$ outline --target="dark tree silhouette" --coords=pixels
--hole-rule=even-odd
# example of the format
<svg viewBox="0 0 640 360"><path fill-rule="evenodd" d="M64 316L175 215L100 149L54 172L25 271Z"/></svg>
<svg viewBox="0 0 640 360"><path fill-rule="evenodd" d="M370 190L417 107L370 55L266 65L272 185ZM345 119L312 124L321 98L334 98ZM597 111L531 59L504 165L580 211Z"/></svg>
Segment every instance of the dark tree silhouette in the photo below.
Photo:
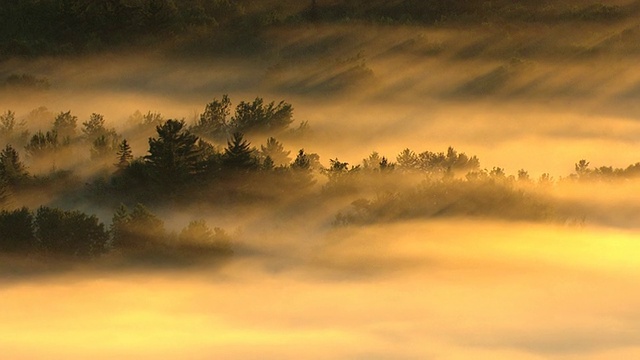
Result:
<svg viewBox="0 0 640 360"><path fill-rule="evenodd" d="M155 127L159 137L149 139L149 154L143 158L149 166L157 182L166 185L172 186L182 184L190 179L197 172L200 155L196 144L199 138L185 129L185 122L182 120L167 120L163 125Z"/></svg>
<svg viewBox="0 0 640 360"><path fill-rule="evenodd" d="M117 157L117 162L115 165L118 170L122 170L128 167L133 159L132 150L126 139L123 139L119 145L116 153Z"/></svg>
<svg viewBox="0 0 640 360"><path fill-rule="evenodd" d="M245 171L256 170L259 164L257 159L254 155L254 149L250 148L250 143L244 139L243 134L239 132L235 132L230 140L228 140L222 159L223 168L234 171Z"/></svg>
<svg viewBox="0 0 640 360"><path fill-rule="evenodd" d="M222 141L228 137L229 124L228 117L230 113L230 109L231 103L229 97L225 94L220 101L216 99L206 105L204 112L200 116L198 121L191 129L192 132L200 136L217 141Z"/></svg>
<svg viewBox="0 0 640 360"><path fill-rule="evenodd" d="M34 234L34 218L32 212L26 208L22 208L11 211L3 210L0 214L0 252L19 253L31 253L37 251L38 247L38 243Z"/></svg>
<svg viewBox="0 0 640 360"><path fill-rule="evenodd" d="M117 154L118 149L119 145L119 135L113 131L110 130L96 137L92 142L90 151L92 159L103 159L111 157Z"/></svg>
<svg viewBox="0 0 640 360"><path fill-rule="evenodd" d="M59 148L60 144L58 140L58 133L55 131L48 131L45 133L39 131L31 137L29 143L25 147L27 153L31 158L35 158L54 152Z"/></svg>
<svg viewBox="0 0 640 360"><path fill-rule="evenodd" d="M231 126L235 132L248 133L277 133L287 129L293 121L293 110L292 105L282 101L276 105L274 102L265 105L262 98L256 98L252 103L246 102L242 102L236 106L235 114L231 120Z"/></svg>
<svg viewBox="0 0 640 360"><path fill-rule="evenodd" d="M36 213L34 224L35 226L35 234L42 249L48 254L57 255L83 257L97 256L105 252L108 239L108 234L104 228L104 224L100 223L98 219L95 215L90 216L78 211L65 211L56 208L40 207Z"/></svg>
<svg viewBox="0 0 640 360"><path fill-rule="evenodd" d="M315 181L312 174L312 162L309 156L304 151L304 149L300 149L296 157L290 166L293 176L294 182L293 187L299 189L303 189L313 185Z"/></svg>
<svg viewBox="0 0 640 360"><path fill-rule="evenodd" d="M0 153L0 177L8 184L14 186L18 185L28 178L28 173L25 166L20 159L18 153L11 145L7 145Z"/></svg>

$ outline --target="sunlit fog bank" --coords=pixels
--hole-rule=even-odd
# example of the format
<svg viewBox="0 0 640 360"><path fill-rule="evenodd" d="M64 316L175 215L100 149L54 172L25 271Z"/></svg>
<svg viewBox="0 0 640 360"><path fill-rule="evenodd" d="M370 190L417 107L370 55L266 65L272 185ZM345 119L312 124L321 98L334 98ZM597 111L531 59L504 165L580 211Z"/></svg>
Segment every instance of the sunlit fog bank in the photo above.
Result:
<svg viewBox="0 0 640 360"><path fill-rule="evenodd" d="M289 245L268 256L239 258L216 270L156 271L152 273L77 273L51 278L30 278L2 287L1 307L10 310L0 314L0 343L6 356L18 359L40 358L65 359L129 357L144 358L239 358L294 359L364 358L519 359L599 359L638 355L638 337L635 328L639 295L633 288L638 279L636 233L594 228L587 231L570 228L485 222L449 221L428 223L414 222L346 230L311 240L280 234Z"/></svg>
<svg viewBox="0 0 640 360"><path fill-rule="evenodd" d="M640 73L636 63L640 48L640 1L370 1L155 1L64 2L27 0L0 6L0 86L0 358L13 359L523 359L607 359L640 357L638 323L640 252Z"/></svg>
<svg viewBox="0 0 640 360"><path fill-rule="evenodd" d="M145 51L137 55L117 52L98 56L5 61L0 67L0 75L26 74L47 82L47 89L33 89L32 85L5 87L2 108L13 110L21 120L41 105L53 113L70 110L83 121L93 112L104 115L107 123L123 130L134 112L158 112L166 118L183 118L192 124L210 100L229 94L234 103L261 97L268 101L284 100L294 105L296 120L308 121L315 134L305 144L291 143L291 147L311 147L325 159L337 158L354 164L373 150L392 158L405 148L437 150L452 146L483 158L483 167L501 166L513 173L522 167L537 175L548 172L556 176L564 176L578 159L585 158L597 164L620 166L636 161L639 110L635 101L640 75L633 66L635 49L632 44L638 33L636 22L626 20L610 23L555 23L548 25L525 23L506 29L500 24L473 25L471 29L362 25L313 25L301 29L279 28L263 35L273 50L257 59L218 57L182 59ZM27 124L41 129L43 124Z"/></svg>

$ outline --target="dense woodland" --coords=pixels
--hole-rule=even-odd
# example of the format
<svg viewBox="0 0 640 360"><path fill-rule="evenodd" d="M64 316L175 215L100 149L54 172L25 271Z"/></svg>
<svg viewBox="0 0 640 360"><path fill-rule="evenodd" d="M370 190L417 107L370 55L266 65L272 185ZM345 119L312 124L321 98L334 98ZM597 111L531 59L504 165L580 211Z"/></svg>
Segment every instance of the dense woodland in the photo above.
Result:
<svg viewBox="0 0 640 360"><path fill-rule="evenodd" d="M407 219L461 216L516 220L564 222L581 214L567 213L553 196L553 189L564 184L629 181L640 175L640 162L620 169L609 166L591 167L587 160L577 161L570 175L555 180L547 173L534 180L524 168L511 175L501 168L483 166L477 157L454 149L405 149L396 155L373 152L363 160L325 159L306 146L291 148L289 144L305 144L313 129L305 122L295 122L292 104L256 98L235 103L226 95L207 103L195 120L169 119L153 111L132 113L124 129L108 128L109 119L98 113L80 119L71 110L55 113L44 107L20 115L8 109L0 115L0 253L90 258L101 256L160 257L223 256L233 253L233 234L197 218L180 228L168 227L156 213L164 208L181 209L196 207L241 212L244 205L304 212L319 206L334 210L331 226L346 226ZM458 0L454 1L392 1L316 0L306 1L184 0L13 0L0 2L0 59L50 56L71 57L84 55L151 50L168 57L230 57L236 59L252 56L267 59L266 82L281 72L301 73L303 78L273 83L276 89L304 91L317 95L364 84L374 76L362 53L351 54L359 42L343 34L326 34L309 43L282 42L277 33L323 26L359 25L423 27L443 29L475 27L487 32L474 43L450 47L447 61L458 61L481 56L504 63L441 94L446 98L465 99L496 94L528 65L530 58L555 63L559 56L573 60L607 54L634 56L639 52L640 27L624 22L640 15L640 2ZM523 42L517 30L530 26L568 24L572 32L582 25L617 24L601 42L556 42L557 35L546 33L534 41ZM45 76L4 72L0 92L47 91L53 86ZM385 51L427 57L443 52L448 45L414 37L399 42ZM567 89L551 87L544 95L564 94ZM516 86L509 96L529 96ZM93 214L92 209L113 214L110 218ZM532 79L534 90L545 79Z"/></svg>
<svg viewBox="0 0 640 360"><path fill-rule="evenodd" d="M0 3L0 15L4 20L0 26L0 54L6 57L15 55L76 54L112 49L121 46L134 46L149 47L168 46L179 56L211 53L252 53L268 51L272 45L266 32L274 28L303 26L318 23L339 23L412 24L432 26L456 26L474 24L585 22L616 21L637 16L640 7L637 2L622 6L598 2L570 1L492 1L470 0L442 1L419 1L415 0L395 1L314 0L303 1L193 0L176 1L172 0L11 0Z"/></svg>
<svg viewBox="0 0 640 360"><path fill-rule="evenodd" d="M200 205L215 208L241 209L246 204L267 208L291 205L313 207L337 201L347 205L335 214L333 226L342 226L416 218L433 218L456 216L562 222L572 215L559 212L548 190L563 183L629 181L640 175L640 162L624 168L603 167L591 168L586 160L577 161L572 175L555 181L547 174L533 180L524 168L515 175L507 175L502 167L482 168L479 158L458 151L451 147L442 152L404 150L392 158L373 152L359 163L353 165L336 158L323 162L318 154L288 148L279 139L303 139L310 126L304 122L295 125L292 105L285 102L266 102L261 98L240 102L234 107L227 95L207 103L196 121L165 119L160 113L134 113L124 134L107 127L103 116L95 113L83 121L70 111L54 114L41 107L21 117L7 110L0 117L0 135L6 145L0 153L0 192L3 209L0 213L0 251L12 254L40 254L45 256L90 258L112 253L132 257L156 256L227 255L232 253L232 237L222 228L209 226L204 220L195 219L181 230L165 229L164 222L149 209L168 207L175 209ZM108 226L96 216L73 209L73 204L112 210L113 216ZM128 139L148 136L146 155L135 157ZM51 116L48 130L29 131L28 121L44 123ZM33 209L25 207L25 198L53 199ZM254 147L246 137L266 139L263 144Z"/></svg>

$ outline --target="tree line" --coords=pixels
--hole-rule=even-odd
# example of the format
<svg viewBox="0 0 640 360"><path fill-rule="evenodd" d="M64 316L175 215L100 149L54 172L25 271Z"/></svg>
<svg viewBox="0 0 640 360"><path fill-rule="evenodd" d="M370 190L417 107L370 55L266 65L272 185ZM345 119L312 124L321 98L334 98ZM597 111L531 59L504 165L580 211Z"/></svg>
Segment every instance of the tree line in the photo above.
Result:
<svg viewBox="0 0 640 360"><path fill-rule="evenodd" d="M128 256L138 256L151 254L173 254L228 255L232 253L230 236L223 229L216 227L210 228L203 219L192 221L178 233L167 232L163 221L141 204L137 204L132 210L122 204L114 213L111 225L107 227L94 215L89 215L77 210L69 211L41 205L35 212L25 207L0 211L0 253L16 255L39 255L62 258L93 258L113 252Z"/></svg>
<svg viewBox="0 0 640 360"><path fill-rule="evenodd" d="M0 24L0 53L6 56L57 54L74 54L108 50L124 45L154 47L161 43L165 46L168 39L174 42L182 53L186 50L200 54L207 51L219 53L256 52L269 47L264 36L265 30L275 26L296 26L320 22L361 22L381 24L423 24L432 26L455 24L472 24L514 22L610 21L633 17L637 11L633 5L624 6L599 2L555 1L477 1L464 0L448 1L429 0L381 1L333 1L313 0L302 2L279 1L266 3L244 0L14 0L0 2L0 17L4 20Z"/></svg>
<svg viewBox="0 0 640 360"><path fill-rule="evenodd" d="M182 252L202 246L220 252L229 251L226 232L218 228L210 229L202 220L194 221L178 235L165 231L163 223L146 206L205 204L232 207L239 204L272 204L289 200L310 205L343 198L350 206L336 215L335 223L340 225L395 220L414 217L477 216L532 220L545 220L557 218L553 203L542 190L561 182L600 181L637 178L640 173L640 162L624 168L602 167L591 169L587 160L575 163L575 173L555 181L546 173L534 181L524 168L509 176L501 167L481 168L479 159L450 147L444 152L402 150L393 160L374 151L359 163L352 165L337 158L329 159L328 167L321 164L319 155L300 149L294 153L275 137L297 137L309 128L306 123L293 128L293 106L283 101L266 103L262 98L241 102L233 109L227 95L206 104L202 113L190 125L183 119L164 119L159 113L136 114L129 135L154 129L145 155L134 157L132 148L126 136L107 126L102 115L94 113L78 128L79 119L69 111L54 115L49 130L30 133L25 122L17 119L12 110L0 115L0 135L7 144L0 153L0 203L4 209L0 214L0 252L37 253L81 257L94 257L108 252L145 253L168 250ZM96 216L44 204L33 212L17 203L23 197L40 193L57 196L61 203L79 201L114 210L111 223L107 228ZM89 164L103 165L84 177L77 174L78 157L75 146L89 147ZM40 162L52 163L60 164L45 171L30 173L29 168ZM266 142L258 147L252 146L245 134L266 137ZM61 155L67 151L74 156L67 168L62 167ZM32 120L48 112L41 108L29 115ZM19 147L20 143L27 161L21 159Z"/></svg>

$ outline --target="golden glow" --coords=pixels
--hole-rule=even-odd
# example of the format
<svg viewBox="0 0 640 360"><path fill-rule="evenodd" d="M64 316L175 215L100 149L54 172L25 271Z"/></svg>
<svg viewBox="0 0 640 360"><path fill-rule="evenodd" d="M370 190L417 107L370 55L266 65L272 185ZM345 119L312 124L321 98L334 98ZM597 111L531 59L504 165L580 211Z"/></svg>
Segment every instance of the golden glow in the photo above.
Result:
<svg viewBox="0 0 640 360"><path fill-rule="evenodd" d="M96 274L29 279L3 286L0 307L0 347L12 358L48 358L67 359L124 357L149 358L238 358L255 357L276 359L305 357L315 359L385 356L396 358L434 356L447 359L480 358L506 359L577 358L600 359L615 353L640 354L635 345L635 316L640 294L634 287L640 276L636 233L594 228L581 229L524 224L450 222L410 223L345 230L315 245L315 253L309 258L292 259L285 254L279 259L239 259L221 269L137 274ZM287 240L295 247L296 239Z"/></svg>
<svg viewBox="0 0 640 360"><path fill-rule="evenodd" d="M237 257L219 269L123 271L80 271L76 274L25 275L0 284L0 359L393 359L588 360L640 358L640 293L639 190L637 182L609 184L559 184L548 191L587 220L574 226L459 220L397 223L335 230L327 226L343 204L322 204L326 207L305 213L304 225L292 225L270 208L244 213L242 217L194 212L227 229L241 228L240 242L260 255ZM509 175L526 168L534 179L546 172L557 178L571 174L575 162L586 158L595 166L625 167L640 160L640 108L635 104L640 80L636 57L614 51L606 56L554 55L553 51L589 50L629 29L637 32L636 19L592 31L559 25L523 24L504 33L487 23L476 29L431 29L414 27L333 25L269 33L278 52L290 46L304 46L343 36L347 45L337 46L331 59L307 60L278 72L262 59L232 62L215 59L182 62L141 53L79 59L10 60L0 64L0 73L31 73L49 78L52 90L34 94L0 92L3 107L15 111L19 120L40 105L54 113L71 110L83 123L93 111L104 115L108 126L127 132L127 118L135 111L158 111L166 118L193 120L210 100L227 92L235 103L257 97L293 103L296 121L309 121L313 134L298 142L284 143L286 149L319 153L323 165L336 158L355 166L374 150L392 161L402 149L444 151L449 146L480 158L482 168L503 167ZM313 89L334 78L359 52L371 76L356 81L343 93L313 93ZM85 149L73 153L64 163L84 177L99 170ZM174 214L169 208L160 214L170 227L191 220L193 213ZM515 52L522 44L550 50L530 59ZM146 153L147 136L130 139L135 157ZM32 208L51 200L40 194L19 200ZM51 123L29 124L31 130L48 129ZM465 50L479 48L480 55L465 57ZM251 140L256 147L265 139Z"/></svg>

